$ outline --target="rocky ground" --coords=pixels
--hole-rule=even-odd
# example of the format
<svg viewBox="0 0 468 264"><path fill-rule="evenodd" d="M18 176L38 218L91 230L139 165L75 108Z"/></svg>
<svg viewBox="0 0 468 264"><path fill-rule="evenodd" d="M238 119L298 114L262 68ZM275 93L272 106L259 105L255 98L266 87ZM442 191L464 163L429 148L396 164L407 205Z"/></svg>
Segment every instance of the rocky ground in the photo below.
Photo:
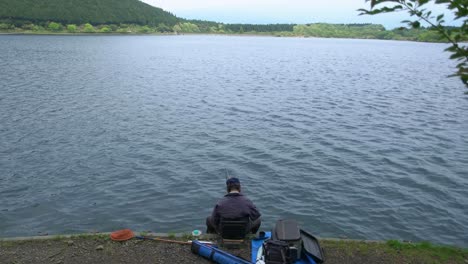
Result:
<svg viewBox="0 0 468 264"><path fill-rule="evenodd" d="M105 235L93 236L59 237L43 240L0 241L0 263L51 263L55 264L68 263L179 263L210 263L209 261L191 252L190 245L184 245L157 241L132 239L124 242L114 242ZM451 248L442 250L430 248L425 249L414 247L415 250L409 250L413 247L390 246L386 243L375 243L327 240L322 240L321 244L325 251L326 263L330 264L363 263L445 263L468 264L468 251L464 250ZM239 249L223 249L230 253L245 259L250 259L250 250L248 243ZM182 241L188 240L178 238Z"/></svg>

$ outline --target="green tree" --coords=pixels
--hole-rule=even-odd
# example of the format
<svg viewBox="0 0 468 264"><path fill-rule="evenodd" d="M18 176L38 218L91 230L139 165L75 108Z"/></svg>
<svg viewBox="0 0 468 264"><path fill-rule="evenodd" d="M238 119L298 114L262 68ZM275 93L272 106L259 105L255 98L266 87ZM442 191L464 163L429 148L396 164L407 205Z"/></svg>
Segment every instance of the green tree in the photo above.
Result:
<svg viewBox="0 0 468 264"><path fill-rule="evenodd" d="M418 40L418 41L427 42L441 42L445 40L443 38L437 31L433 30L427 30L427 29L423 31L417 36Z"/></svg>
<svg viewBox="0 0 468 264"><path fill-rule="evenodd" d="M34 26L34 24L33 24L27 23L29 24L23 24L21 28L24 30L33 30Z"/></svg>
<svg viewBox="0 0 468 264"><path fill-rule="evenodd" d="M172 31L170 27L163 23L162 23L158 24L158 25L156 29L158 32L162 32L162 33L166 32L170 32Z"/></svg>
<svg viewBox="0 0 468 264"><path fill-rule="evenodd" d="M12 28L13 26L10 24L4 23L0 23L0 30L7 30Z"/></svg>
<svg viewBox="0 0 468 264"><path fill-rule="evenodd" d="M117 25L113 24L109 25L109 26L111 30L111 31L116 32L119 28Z"/></svg>
<svg viewBox="0 0 468 264"><path fill-rule="evenodd" d="M225 29L223 24L219 24L217 25L218 27L218 33L224 34L225 33Z"/></svg>
<svg viewBox="0 0 468 264"><path fill-rule="evenodd" d="M212 26L210 27L209 28L209 32L212 33L217 33L217 27L213 26Z"/></svg>
<svg viewBox="0 0 468 264"><path fill-rule="evenodd" d="M199 27L196 25L189 22L185 22L185 23L178 24L181 29L181 32L190 33L199 33L200 31Z"/></svg>
<svg viewBox="0 0 468 264"><path fill-rule="evenodd" d="M47 28L52 31L55 31L56 32L61 30L62 26L61 24L55 22L51 22L49 23Z"/></svg>
<svg viewBox="0 0 468 264"><path fill-rule="evenodd" d="M32 29L32 31L39 32L37 31L42 31L45 29L43 27L38 25L34 25Z"/></svg>
<svg viewBox="0 0 468 264"><path fill-rule="evenodd" d="M308 26L304 25L295 25L293 28L293 32L297 35L301 35L301 36L305 35L306 27Z"/></svg>
<svg viewBox="0 0 468 264"><path fill-rule="evenodd" d="M68 26L67 24L67 31L71 33L75 33L77 30L77 26L73 24L69 24Z"/></svg>
<svg viewBox="0 0 468 264"><path fill-rule="evenodd" d="M182 30L179 24L178 24L173 27L173 31L177 33L182 31Z"/></svg>
<svg viewBox="0 0 468 264"><path fill-rule="evenodd" d="M139 28L138 31L140 33L144 33L144 34L148 33L152 31L151 28L145 25L145 26Z"/></svg>
<svg viewBox="0 0 468 264"><path fill-rule="evenodd" d="M88 33L94 33L95 31L94 27L89 23L86 23L83 28L83 32Z"/></svg>
<svg viewBox="0 0 468 264"><path fill-rule="evenodd" d="M406 11L414 19L402 21L411 27L416 29L421 27L421 21L429 24L440 36L452 44L445 50L451 53L450 59L458 60L457 71L451 76L458 76L468 88L468 45L459 45L459 42L467 39L468 31L468 4L467 0L434 0L433 2L438 5L443 5L455 13L455 19L461 20L462 24L460 28L450 29L445 26L444 14L435 14L425 7L431 0L365 0L370 3L370 9L359 9L361 15L372 15L402 11Z"/></svg>
<svg viewBox="0 0 468 264"><path fill-rule="evenodd" d="M98 31L101 33L108 33L112 32L112 30L109 26L105 26L103 27Z"/></svg>

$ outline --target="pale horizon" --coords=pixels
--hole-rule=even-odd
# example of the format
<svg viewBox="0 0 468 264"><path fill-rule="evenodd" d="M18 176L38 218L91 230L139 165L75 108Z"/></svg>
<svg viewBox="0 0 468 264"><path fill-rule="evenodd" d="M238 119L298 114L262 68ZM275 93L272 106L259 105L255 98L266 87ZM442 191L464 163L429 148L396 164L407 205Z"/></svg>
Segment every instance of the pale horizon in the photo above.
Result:
<svg viewBox="0 0 468 264"><path fill-rule="evenodd" d="M255 2L244 0L227 0L223 1L217 0L201 0L197 1L177 0L143 0L141 1L154 6L159 7L179 17L189 19L196 19L212 21L223 23L269 24L283 23L292 24L321 23L333 23L340 24L363 23L382 24L388 29L404 26L400 21L409 19L409 15L404 12L371 16L359 16L358 8L368 8L370 5L363 0L348 0L345 2L338 0L318 0L314 1L308 0L256 0ZM439 14L443 12L446 16L447 25L460 25L459 21L453 21L453 14L440 5L427 5L432 9L435 15Z"/></svg>

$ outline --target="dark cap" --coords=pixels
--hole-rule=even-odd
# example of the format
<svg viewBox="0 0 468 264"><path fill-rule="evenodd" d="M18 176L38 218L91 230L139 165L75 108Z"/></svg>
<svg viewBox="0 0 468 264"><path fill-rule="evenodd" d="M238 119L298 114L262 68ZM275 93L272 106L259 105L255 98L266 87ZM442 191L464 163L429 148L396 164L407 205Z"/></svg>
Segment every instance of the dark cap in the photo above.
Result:
<svg viewBox="0 0 468 264"><path fill-rule="evenodd" d="M232 184L240 184L240 182L238 178L233 177L226 180L226 185L228 186Z"/></svg>

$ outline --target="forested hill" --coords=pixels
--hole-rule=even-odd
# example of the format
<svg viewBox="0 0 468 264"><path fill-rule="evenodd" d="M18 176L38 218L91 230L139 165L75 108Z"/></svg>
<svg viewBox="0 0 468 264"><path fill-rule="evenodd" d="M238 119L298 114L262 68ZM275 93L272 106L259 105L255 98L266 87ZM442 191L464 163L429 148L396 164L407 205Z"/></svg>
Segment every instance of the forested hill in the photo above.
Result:
<svg viewBox="0 0 468 264"><path fill-rule="evenodd" d="M100 24L118 24L125 23L145 25L157 25L161 23L172 26L179 22L178 18L170 13L159 8L148 5L138 0L0 0L0 19L23 20L30 21L34 23L46 21L54 21L64 23L70 23L81 24L85 23Z"/></svg>
<svg viewBox="0 0 468 264"><path fill-rule="evenodd" d="M440 34L431 28L405 29L386 30L382 25L362 24L331 24L319 23L299 25L293 24L269 24L265 25L247 24L227 24L210 21L185 19L177 17L161 9L144 3L139 0L0 0L0 33L53 34L69 33L73 34L86 33L148 34L155 33L173 34L186 33L227 34L267 34L279 36L291 36L337 38L388 39L433 42L439 42L444 41Z"/></svg>

